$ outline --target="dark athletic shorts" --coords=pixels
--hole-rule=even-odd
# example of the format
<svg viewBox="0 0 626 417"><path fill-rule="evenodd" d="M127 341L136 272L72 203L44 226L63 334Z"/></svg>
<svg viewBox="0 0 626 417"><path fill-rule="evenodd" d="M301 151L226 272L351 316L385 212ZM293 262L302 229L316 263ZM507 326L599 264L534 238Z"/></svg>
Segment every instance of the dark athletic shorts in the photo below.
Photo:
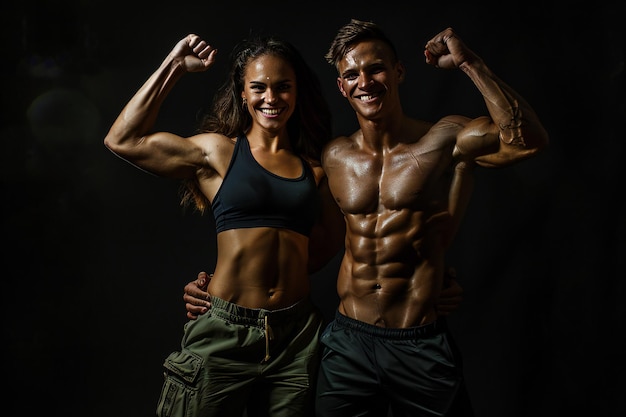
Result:
<svg viewBox="0 0 626 417"><path fill-rule="evenodd" d="M321 336L322 357L317 389L316 412L318 417L355 416L385 417L390 408L394 417L444 416L451 408L462 385L462 369L458 353L449 333L444 318L423 326L408 328L384 328L367 324L347 317L337 312L335 318L326 328Z"/></svg>
<svg viewBox="0 0 626 417"><path fill-rule="evenodd" d="M180 351L172 352L164 362L165 380L157 408L157 417L237 417L242 416L245 409L248 416L292 417L313 415L315 382L319 363L319 337L324 318L308 298L291 307L281 310L247 309L212 296L212 305L208 313L186 323Z"/></svg>

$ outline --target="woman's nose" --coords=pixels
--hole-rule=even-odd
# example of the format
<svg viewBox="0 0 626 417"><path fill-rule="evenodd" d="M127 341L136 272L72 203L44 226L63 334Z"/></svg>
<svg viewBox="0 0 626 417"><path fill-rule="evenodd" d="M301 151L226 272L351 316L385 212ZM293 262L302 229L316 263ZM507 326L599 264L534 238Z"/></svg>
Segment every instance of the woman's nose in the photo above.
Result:
<svg viewBox="0 0 626 417"><path fill-rule="evenodd" d="M275 104L278 100L278 96L271 91L273 90L267 90L266 92L265 99L264 99L266 103L271 104Z"/></svg>

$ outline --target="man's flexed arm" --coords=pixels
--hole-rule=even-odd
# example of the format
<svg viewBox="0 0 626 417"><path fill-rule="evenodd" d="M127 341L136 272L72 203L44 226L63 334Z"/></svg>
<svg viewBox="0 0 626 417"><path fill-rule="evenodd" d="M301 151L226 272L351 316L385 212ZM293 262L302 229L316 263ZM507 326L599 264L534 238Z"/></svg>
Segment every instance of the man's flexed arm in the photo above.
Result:
<svg viewBox="0 0 626 417"><path fill-rule="evenodd" d="M210 294L206 292L209 282L212 277L212 274L208 274L203 271L199 272L196 280L192 281L185 285L183 298L187 312L187 317L193 320L197 319L199 315L206 313L211 306L210 298Z"/></svg>
<svg viewBox="0 0 626 417"><path fill-rule="evenodd" d="M481 117L473 120L459 133L457 145L464 154L476 156L476 162L484 166L503 166L530 157L545 147L548 142L548 135L531 106L514 90L494 74L487 66L480 57L470 50L452 29L448 28L437 35L427 42L425 49L426 62L438 68L449 69L459 68L467 74L483 96L489 113L489 117Z"/></svg>

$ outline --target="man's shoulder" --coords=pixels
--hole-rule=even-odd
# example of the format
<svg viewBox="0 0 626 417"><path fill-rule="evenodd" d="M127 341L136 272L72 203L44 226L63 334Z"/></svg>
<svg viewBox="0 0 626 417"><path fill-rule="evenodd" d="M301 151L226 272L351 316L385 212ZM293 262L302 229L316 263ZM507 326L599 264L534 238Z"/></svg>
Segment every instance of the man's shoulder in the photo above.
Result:
<svg viewBox="0 0 626 417"><path fill-rule="evenodd" d="M441 118L436 122L432 124L433 128L455 128L464 127L471 119L466 116L458 115L448 115Z"/></svg>
<svg viewBox="0 0 626 417"><path fill-rule="evenodd" d="M431 141L433 140L447 142L456 138L458 133L466 126L470 119L464 116L456 115L449 115L441 118L438 121L431 123L429 128L424 133L423 137Z"/></svg>
<svg viewBox="0 0 626 417"><path fill-rule="evenodd" d="M333 160L340 159L346 156L346 152L353 150L356 143L356 139L352 136L339 135L334 138L327 143L324 148L322 152L322 163L324 166L324 161L329 162L327 161Z"/></svg>
<svg viewBox="0 0 626 417"><path fill-rule="evenodd" d="M340 135L335 137L329 141L326 145L324 150L326 151L331 149L335 149L352 145L356 140L355 133L349 136L345 135Z"/></svg>

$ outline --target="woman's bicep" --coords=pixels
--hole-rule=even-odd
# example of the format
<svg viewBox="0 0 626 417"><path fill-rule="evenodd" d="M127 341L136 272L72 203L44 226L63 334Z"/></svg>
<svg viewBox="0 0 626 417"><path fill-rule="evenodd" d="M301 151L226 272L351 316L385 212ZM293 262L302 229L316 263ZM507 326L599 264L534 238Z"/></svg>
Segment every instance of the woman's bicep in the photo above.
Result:
<svg viewBox="0 0 626 417"><path fill-rule="evenodd" d="M199 168L206 162L205 153L198 141L193 138L186 138L167 132L158 132L144 137L138 142L134 149L128 150L126 156L120 155L126 160L142 169L159 176L179 179L190 178L194 177Z"/></svg>

